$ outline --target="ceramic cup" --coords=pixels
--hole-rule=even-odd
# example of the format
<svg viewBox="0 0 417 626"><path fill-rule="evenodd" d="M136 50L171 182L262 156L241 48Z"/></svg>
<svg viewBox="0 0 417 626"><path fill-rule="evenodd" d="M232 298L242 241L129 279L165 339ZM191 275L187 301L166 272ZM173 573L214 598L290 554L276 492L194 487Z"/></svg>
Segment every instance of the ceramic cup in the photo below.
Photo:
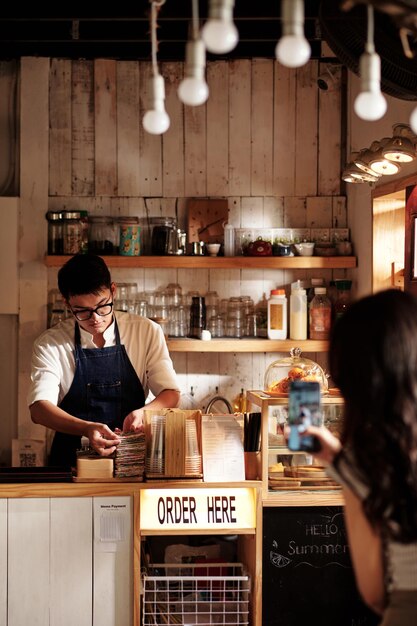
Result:
<svg viewBox="0 0 417 626"><path fill-rule="evenodd" d="M313 255L315 243L313 242L300 242L302 243L298 243L294 244L294 249L295 247L296 253L300 256L311 256Z"/></svg>
<svg viewBox="0 0 417 626"><path fill-rule="evenodd" d="M209 256L213 257L217 256L218 253L220 249L220 243L207 243L206 245L206 249L209 255Z"/></svg>

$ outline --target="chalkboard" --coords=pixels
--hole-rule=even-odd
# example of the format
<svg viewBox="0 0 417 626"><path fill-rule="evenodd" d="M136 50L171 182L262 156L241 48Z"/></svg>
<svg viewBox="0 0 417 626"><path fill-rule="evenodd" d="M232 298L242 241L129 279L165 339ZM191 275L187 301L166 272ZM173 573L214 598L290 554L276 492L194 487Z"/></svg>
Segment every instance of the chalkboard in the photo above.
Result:
<svg viewBox="0 0 417 626"><path fill-rule="evenodd" d="M343 518L343 507L267 507L263 513L263 597L262 626L304 626L308 625L333 626L376 626L381 620L364 605L357 591L349 551Z"/></svg>

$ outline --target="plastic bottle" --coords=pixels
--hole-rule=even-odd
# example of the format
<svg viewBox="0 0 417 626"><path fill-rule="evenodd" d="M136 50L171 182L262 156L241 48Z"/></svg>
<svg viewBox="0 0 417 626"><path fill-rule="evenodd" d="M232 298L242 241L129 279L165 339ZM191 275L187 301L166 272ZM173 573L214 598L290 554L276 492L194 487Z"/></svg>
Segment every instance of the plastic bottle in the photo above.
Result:
<svg viewBox="0 0 417 626"><path fill-rule="evenodd" d="M270 298L268 301L268 309L267 334L269 339L279 340L287 338L287 300L284 289L273 289L270 293Z"/></svg>
<svg viewBox="0 0 417 626"><path fill-rule="evenodd" d="M310 306L313 299L315 295L315 287L324 287L324 278L311 278L311 284L307 291L307 310L308 308L307 314L308 336L310 336Z"/></svg>
<svg viewBox="0 0 417 626"><path fill-rule="evenodd" d="M230 224L225 224L224 229L224 257L231 257L235 255L235 234L234 227Z"/></svg>
<svg viewBox="0 0 417 626"><path fill-rule="evenodd" d="M299 340L307 340L307 301L306 290L301 287L301 282L299 280L291 284L290 307L290 339Z"/></svg>
<svg viewBox="0 0 417 626"><path fill-rule="evenodd" d="M310 339L325 340L329 338L331 327L331 319L332 307L330 299L326 296L326 287L316 287L314 297L310 305L309 315L310 321Z"/></svg>

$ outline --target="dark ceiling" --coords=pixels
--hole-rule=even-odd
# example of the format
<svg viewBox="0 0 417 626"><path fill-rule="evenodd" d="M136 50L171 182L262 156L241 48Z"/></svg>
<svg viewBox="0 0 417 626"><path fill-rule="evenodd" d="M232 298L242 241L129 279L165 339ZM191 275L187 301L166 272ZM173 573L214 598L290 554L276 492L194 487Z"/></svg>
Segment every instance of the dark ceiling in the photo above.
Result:
<svg viewBox="0 0 417 626"><path fill-rule="evenodd" d="M150 16L150 0L136 0L136 2L94 3L94 9L90 8L91 3L55 3L45 8L36 3L28 4L24 10L20 4L13 10L13 2L0 8L0 58L14 58L22 56L46 56L64 58L108 58L149 60L151 55L149 14ZM281 33L280 0L235 0L234 20L239 32L239 42L234 51L228 54L227 58L273 57L276 43ZM166 0L159 10L158 21L158 37L159 43L158 56L159 60L183 60L191 19L191 0ZM320 56L320 31L318 27L318 14L319 0L305 0L305 32L312 45L313 58ZM199 0L200 22L206 21L208 0Z"/></svg>
<svg viewBox="0 0 417 626"><path fill-rule="evenodd" d="M109 58L135 60L151 60L150 20L150 0L120 1L114 4L95 4L92 10L90 2L55 3L48 6L30 3L24 8L22 4L2 3L0 10L0 59L14 59L23 56L37 56L78 59ZM375 6L375 44L382 61L382 88L389 94L406 99L417 99L417 0L305 0L305 34L311 45L313 59L332 60L344 64L354 73L358 73L358 60L363 51L366 39L367 5ZM239 44L223 58L274 58L276 44L281 35L281 0L235 0L234 20L239 32ZM183 60L191 22L192 0L165 0L158 13L158 60ZM207 18L209 0L199 0L199 16L202 24ZM401 30L405 33L413 58L406 58L399 34ZM208 54L208 60L222 56Z"/></svg>

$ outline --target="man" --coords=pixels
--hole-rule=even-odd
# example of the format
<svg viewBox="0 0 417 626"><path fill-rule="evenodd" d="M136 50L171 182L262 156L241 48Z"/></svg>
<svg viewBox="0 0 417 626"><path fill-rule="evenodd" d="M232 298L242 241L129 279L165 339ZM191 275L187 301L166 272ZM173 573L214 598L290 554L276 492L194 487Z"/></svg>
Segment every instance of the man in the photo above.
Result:
<svg viewBox="0 0 417 626"><path fill-rule="evenodd" d="M116 288L105 262L98 256L90 254L72 256L58 272L58 287L73 317L42 333L33 346L31 373L31 384L28 401L32 420L55 431L48 465L75 465L76 451L80 446L81 436L88 437L91 447L101 456L110 456L120 442L117 430L139 432L143 427L143 409L149 390L155 398L145 406L150 409L178 407L180 391L161 327L149 319L121 312L114 313L114 297Z"/></svg>

